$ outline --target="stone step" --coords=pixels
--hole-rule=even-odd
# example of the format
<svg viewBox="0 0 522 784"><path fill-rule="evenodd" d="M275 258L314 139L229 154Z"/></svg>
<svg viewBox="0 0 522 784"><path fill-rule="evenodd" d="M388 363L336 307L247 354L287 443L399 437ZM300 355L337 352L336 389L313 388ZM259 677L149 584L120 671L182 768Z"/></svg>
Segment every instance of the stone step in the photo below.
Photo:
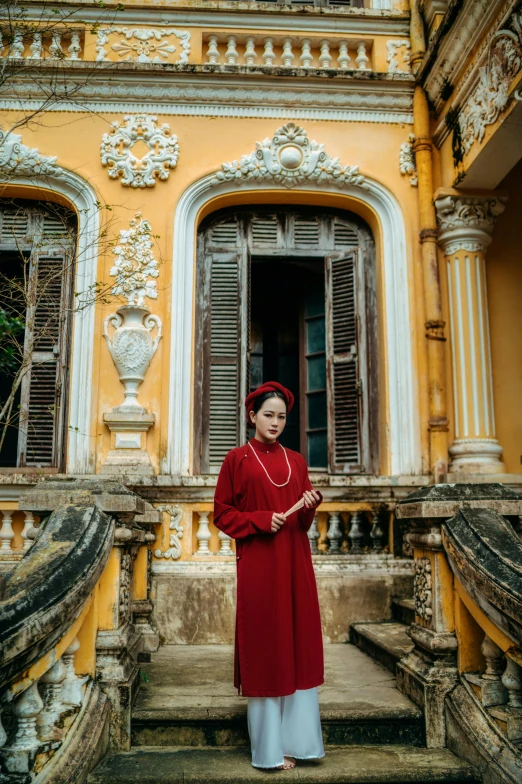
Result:
<svg viewBox="0 0 522 784"><path fill-rule="evenodd" d="M413 649L413 643L406 633L407 628L404 624L393 621L384 621L377 623L373 622L352 624L350 628L350 641L363 651L368 654L378 662L383 665L395 675L396 663Z"/></svg>
<svg viewBox="0 0 522 784"><path fill-rule="evenodd" d="M392 616L394 621L404 624L408 626L413 624L415 621L415 604L414 599L392 599Z"/></svg>
<svg viewBox="0 0 522 784"><path fill-rule="evenodd" d="M247 700L237 695L233 687L233 650L231 646L211 646L165 646L155 654L152 663L141 665L145 677L132 716L132 743L136 746L248 746L246 719ZM368 656L351 644L325 645L325 684L318 689L325 743L345 745L360 744L408 744L420 746L424 743L423 717L421 710L397 689L394 677Z"/></svg>
<svg viewBox="0 0 522 784"><path fill-rule="evenodd" d="M388 746L327 747L325 759L299 762L294 770L276 772L278 781L303 782L310 784L452 784L481 781L473 769L446 749L421 749L412 747L392 745ZM275 771L267 772L252 768L248 748L186 748L172 747L163 749L142 747L126 753L110 755L88 776L88 784L192 784L246 784L250 782L272 782Z"/></svg>

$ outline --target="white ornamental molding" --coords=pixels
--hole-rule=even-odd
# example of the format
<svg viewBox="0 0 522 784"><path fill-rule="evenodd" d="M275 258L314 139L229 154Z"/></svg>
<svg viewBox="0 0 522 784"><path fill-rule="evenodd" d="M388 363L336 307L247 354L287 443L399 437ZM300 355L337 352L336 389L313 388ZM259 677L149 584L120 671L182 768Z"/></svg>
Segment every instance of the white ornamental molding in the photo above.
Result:
<svg viewBox="0 0 522 784"><path fill-rule="evenodd" d="M387 48L387 53L388 73L411 73L410 62L410 52L411 46L409 40L388 40L386 44ZM399 68L398 51L402 49L403 68Z"/></svg>
<svg viewBox="0 0 522 784"><path fill-rule="evenodd" d="M0 173L6 176L33 176L44 175L59 177L64 171L56 164L57 156L45 156L40 154L38 149L29 147L22 143L20 135L0 130Z"/></svg>
<svg viewBox="0 0 522 784"><path fill-rule="evenodd" d="M114 179L120 178L121 184L135 188L153 187L158 179L167 180L171 169L176 167L179 156L179 148L177 136L170 133L170 127L167 122L158 127L156 116L143 114L125 116L122 124L116 121L111 123L112 132L103 134L101 148L101 161L103 166L108 166L108 176ZM132 147L139 141L143 141L150 150L141 159L132 154Z"/></svg>
<svg viewBox="0 0 522 784"><path fill-rule="evenodd" d="M165 550L157 549L154 552L155 557L159 559L163 558L166 559L178 560L181 556L182 552L182 548L180 540L183 536L184 528L181 522L183 514L182 508L178 505L163 505L156 508L168 515L170 519L169 524L169 548Z"/></svg>
<svg viewBox="0 0 522 784"><path fill-rule="evenodd" d="M501 113L506 109L510 99L509 90L511 83L522 67L522 11L517 11L510 17L510 24L513 29L501 29L492 38L488 48L486 65L480 68L478 83L459 115L458 121L463 150L467 154L475 142L483 140L486 127L496 122Z"/></svg>
<svg viewBox="0 0 522 784"><path fill-rule="evenodd" d="M431 622L432 616L432 580L431 563L428 558L415 559L414 591L415 607L415 614L422 618L427 622Z"/></svg>
<svg viewBox="0 0 522 784"><path fill-rule="evenodd" d="M409 175L410 184L413 186L418 186L418 174L416 168L416 162L415 153L413 145L415 138L414 134L409 134L408 141L401 144L399 152L399 165L400 173L404 175Z"/></svg>
<svg viewBox="0 0 522 784"><path fill-rule="evenodd" d="M141 63L157 63L164 62L178 49L170 39L173 37L179 39L180 53L176 64L187 64L189 59L191 34L187 31L182 31L172 28L167 29L115 27L99 29L96 47L97 61L108 61L106 46L107 46L111 35L118 35L123 36L120 40L112 44L110 48L124 61L133 61Z"/></svg>
<svg viewBox="0 0 522 784"><path fill-rule="evenodd" d="M254 180L271 182L292 188L308 181L336 185L340 187L347 185L354 185L365 188L365 181L357 166L342 166L337 158L330 157L325 151L324 145L309 140L306 131L293 123L289 123L276 131L272 139L268 138L261 142L256 142L254 151L240 159L222 164L221 168L209 182L209 186L232 180L238 184Z"/></svg>
<svg viewBox="0 0 522 784"><path fill-rule="evenodd" d="M435 201L436 212L439 229L439 241L446 255L450 255L462 249L471 252L485 252L492 239L492 234L496 218L504 211L506 198L494 196L468 196L460 195L441 197Z"/></svg>
<svg viewBox="0 0 522 784"><path fill-rule="evenodd" d="M156 279L159 275L158 264L153 252L152 230L149 221L143 219L139 211L129 223L130 228L120 231L119 243L113 250L116 260L110 271L110 276L116 278L115 286L110 290L113 295L127 297L128 305L143 306L145 298L157 299L158 295Z"/></svg>

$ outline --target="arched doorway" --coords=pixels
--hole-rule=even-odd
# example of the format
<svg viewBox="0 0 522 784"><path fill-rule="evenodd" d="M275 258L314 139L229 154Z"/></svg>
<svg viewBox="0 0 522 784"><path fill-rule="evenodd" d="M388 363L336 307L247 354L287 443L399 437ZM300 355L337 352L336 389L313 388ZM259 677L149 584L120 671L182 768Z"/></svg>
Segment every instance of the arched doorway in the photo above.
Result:
<svg viewBox="0 0 522 784"><path fill-rule="evenodd" d="M270 377L278 379L296 392L296 403L283 438L286 445L301 452L313 470L346 473L372 473L378 464L377 327L375 284L375 250L371 230L361 218L352 213L301 206L256 206L223 210L212 214L199 226L197 271L195 444L196 472L217 472L227 451L247 439L242 402L247 391Z"/></svg>

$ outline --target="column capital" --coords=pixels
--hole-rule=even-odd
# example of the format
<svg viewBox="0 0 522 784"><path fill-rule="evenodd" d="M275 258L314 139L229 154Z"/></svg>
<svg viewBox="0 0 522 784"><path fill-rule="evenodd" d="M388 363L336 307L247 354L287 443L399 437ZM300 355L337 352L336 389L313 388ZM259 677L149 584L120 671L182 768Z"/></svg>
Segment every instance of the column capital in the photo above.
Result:
<svg viewBox="0 0 522 784"><path fill-rule="evenodd" d="M495 194L484 195L455 193L450 195L441 191L439 197L435 199L435 206L439 231L439 242L445 254L451 254L463 250L474 252L478 251L485 252L491 241L495 221L505 208L506 197Z"/></svg>

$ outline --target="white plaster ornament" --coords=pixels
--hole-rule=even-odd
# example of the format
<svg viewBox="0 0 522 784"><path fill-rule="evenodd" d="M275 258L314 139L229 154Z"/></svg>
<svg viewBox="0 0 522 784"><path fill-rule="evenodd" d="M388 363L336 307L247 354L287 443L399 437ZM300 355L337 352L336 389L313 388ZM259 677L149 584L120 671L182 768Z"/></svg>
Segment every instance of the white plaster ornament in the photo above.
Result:
<svg viewBox="0 0 522 784"><path fill-rule="evenodd" d="M36 176L40 175L59 176L62 170L56 163L58 157L41 155L38 149L29 147L22 143L22 136L0 130L0 172L7 175L18 176Z"/></svg>
<svg viewBox="0 0 522 784"><path fill-rule="evenodd" d="M414 187L418 185L418 174L416 168L416 164L415 153L413 145L415 138L414 134L409 134L408 141L401 144L399 152L399 165L400 173L404 175L409 175L410 184Z"/></svg>
<svg viewBox="0 0 522 784"><path fill-rule="evenodd" d="M141 63L156 63L165 62L178 48L169 40L172 36L179 40L181 49L177 64L185 64L189 61L191 33L173 28L169 29L143 28L111 27L99 29L96 48L97 54L96 61L108 61L107 52L105 48L109 42L110 36L116 34L124 37L112 44L111 49L121 58L126 61L133 61Z"/></svg>
<svg viewBox="0 0 522 784"><path fill-rule="evenodd" d="M409 40L388 40L386 45L387 47L387 51L388 73L410 73L410 52L411 46ZM404 67L400 69L398 58L397 60L398 52L401 48L404 50L402 54Z"/></svg>
<svg viewBox="0 0 522 784"><path fill-rule="evenodd" d="M181 557L182 551L180 540L183 536L184 528L181 522L183 514L182 508L178 505L166 505L157 507L159 510L168 514L170 518L169 525L169 548L164 551L157 549L154 552L155 557L168 559L177 560Z"/></svg>
<svg viewBox="0 0 522 784"><path fill-rule="evenodd" d="M261 142L256 142L255 150L238 161L224 163L212 179L210 184L215 185L225 181L234 181L239 185L243 182L254 180L273 182L291 188L309 181L342 186L348 184L365 188L365 181L357 166L342 166L337 158L330 157L325 151L324 145L309 140L306 131L293 123L289 123L277 130L273 138L267 138Z"/></svg>
<svg viewBox="0 0 522 784"><path fill-rule="evenodd" d="M112 128L111 132L103 134L101 148L101 164L108 167L108 175L113 179L120 179L121 184L135 188L154 187L158 179L167 180L171 169L176 167L179 156L178 136L171 134L168 123L157 126L157 116L143 114L126 115L122 124L116 121L111 124ZM150 150L140 159L132 153L132 148L139 141L144 142Z"/></svg>

